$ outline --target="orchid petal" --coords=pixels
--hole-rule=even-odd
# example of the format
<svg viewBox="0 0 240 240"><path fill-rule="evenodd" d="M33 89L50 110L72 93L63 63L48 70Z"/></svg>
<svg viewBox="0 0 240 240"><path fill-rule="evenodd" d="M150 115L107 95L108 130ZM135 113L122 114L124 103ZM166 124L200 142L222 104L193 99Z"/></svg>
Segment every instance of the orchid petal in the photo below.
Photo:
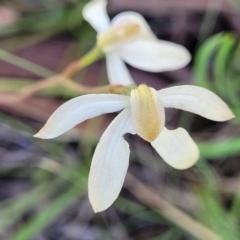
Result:
<svg viewBox="0 0 240 240"><path fill-rule="evenodd" d="M138 37L145 38L143 39L157 40L157 38L152 31L148 24L144 18L141 14L135 12L127 11L128 12L123 12L115 16L112 20L111 25L114 26L120 25L123 24L135 24L139 25L140 29L140 33L139 33Z"/></svg>
<svg viewBox="0 0 240 240"><path fill-rule="evenodd" d="M107 70L109 81L112 84L131 85L135 84L134 83L129 71L126 66L124 62L120 59L118 55L113 52L106 53Z"/></svg>
<svg viewBox="0 0 240 240"><path fill-rule="evenodd" d="M98 32L100 32L104 31L108 29L110 25L110 21L106 10L107 1L103 0L92 0L84 6L82 13L85 20L89 22L94 29Z"/></svg>
<svg viewBox="0 0 240 240"><path fill-rule="evenodd" d="M171 42L159 40L158 41L154 41L142 39L139 38L131 42L127 43L117 50L120 57L129 64L134 67L140 69L151 72L155 72L175 70L183 67L187 65L191 58L190 54L187 49L180 45Z"/></svg>
<svg viewBox="0 0 240 240"><path fill-rule="evenodd" d="M131 122L130 113L130 109L126 108L117 116L109 126L102 136L100 141L95 151L92 162L90 172L88 183L89 199L93 208L94 212L99 212L104 210L110 206L115 201L119 194L123 185L125 177L129 163L129 156L130 152L128 143L124 140L123 135L126 133L135 133Z"/></svg>
<svg viewBox="0 0 240 240"><path fill-rule="evenodd" d="M50 117L44 127L34 136L39 138L48 139L54 138L64 133L72 128L78 124L86 120L100 115L106 113L115 112L120 110L129 105L129 97L127 96L112 94L90 94L74 98L60 106Z"/></svg>
<svg viewBox="0 0 240 240"><path fill-rule="evenodd" d="M204 88L196 86L185 85L183 86L177 86L159 90L159 94L163 103L164 107L181 109L187 111L197 114L211 120L218 121L223 121L228 120L234 117L234 115L227 105L222 99L212 92Z"/></svg>
<svg viewBox="0 0 240 240"><path fill-rule="evenodd" d="M176 130L169 130L164 127L162 131L158 137L151 144L163 159L163 160L171 166L177 169L186 169L190 167L195 164L199 157L199 152L198 148L194 142L185 129L181 128L177 128Z"/></svg>

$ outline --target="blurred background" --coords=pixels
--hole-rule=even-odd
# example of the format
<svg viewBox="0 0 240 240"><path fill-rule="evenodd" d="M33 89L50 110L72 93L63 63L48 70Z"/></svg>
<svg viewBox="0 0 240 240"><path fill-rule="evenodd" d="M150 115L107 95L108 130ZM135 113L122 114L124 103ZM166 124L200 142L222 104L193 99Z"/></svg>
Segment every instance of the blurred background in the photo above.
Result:
<svg viewBox="0 0 240 240"><path fill-rule="evenodd" d="M53 111L64 102L73 97L78 96L77 92L62 88L42 92L17 103L13 100L20 90L33 84L51 74L60 72L67 65L87 52L95 43L96 32L83 20L81 12L87 1L83 0L6 0L0 2L0 187L0 240L90 240L101 239L174 240L185 240L199 239L190 231L194 231L196 222L204 226L224 240L240 240L240 62L240 47L239 43L240 25L240 0L109 0L107 9L111 18L120 12L130 10L141 13L146 19L154 33L160 38L184 45L192 53L192 62L186 67L176 71L160 73L149 73L129 67L133 77L138 84L145 83L157 89L178 84L192 84L205 87L216 93L224 99L236 115L234 120L222 123L217 123L189 113L168 109L166 113L166 125L172 129L181 126L188 130L200 148L201 156L197 164L190 169L182 171L174 170L162 160L150 145L137 136L127 135L131 150L129 172L155 194L191 217L188 226L190 230L184 229L178 223L184 219L178 219L174 222L166 218L163 210L151 204L150 195L138 196L132 192L131 184L125 185L115 203L108 210L94 215L87 196L87 180L93 153L101 135L116 114L110 114L101 116L85 122L57 139L51 140L40 140L32 137L43 125ZM93 86L107 84L105 63L103 59L80 72L73 79L78 82Z"/></svg>

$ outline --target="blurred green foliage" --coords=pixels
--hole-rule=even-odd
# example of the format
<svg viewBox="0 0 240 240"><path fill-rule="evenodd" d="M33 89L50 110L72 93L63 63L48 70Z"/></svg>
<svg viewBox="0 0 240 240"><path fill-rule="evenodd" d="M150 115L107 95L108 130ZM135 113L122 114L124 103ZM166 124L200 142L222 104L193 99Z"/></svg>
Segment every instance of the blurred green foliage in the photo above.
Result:
<svg viewBox="0 0 240 240"><path fill-rule="evenodd" d="M207 88L212 91L216 93L228 103L236 116L236 120L239 121L240 113L240 99L239 95L240 91L240 44L239 37L234 33L228 32L217 34L211 37L204 42L198 50L195 58L194 67L195 76L194 80L197 85Z"/></svg>

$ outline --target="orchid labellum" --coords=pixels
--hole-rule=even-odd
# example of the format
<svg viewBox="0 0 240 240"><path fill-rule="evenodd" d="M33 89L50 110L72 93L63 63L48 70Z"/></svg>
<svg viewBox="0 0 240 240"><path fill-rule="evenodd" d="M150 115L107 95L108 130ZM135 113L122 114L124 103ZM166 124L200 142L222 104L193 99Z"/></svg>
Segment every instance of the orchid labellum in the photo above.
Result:
<svg viewBox="0 0 240 240"><path fill-rule="evenodd" d="M177 108L197 114L211 120L218 121L225 121L234 117L234 115L225 103L215 94L201 87L185 85L163 89L158 91L145 85L142 85L130 91L128 95L108 94L93 94L81 96L73 99L60 106L51 116L45 125L35 136L39 138L50 139L58 136L69 130L78 124L86 120L103 114L122 110L120 114L113 120L102 136L95 151L92 162L90 171L88 188L90 201L95 212L103 211L109 207L115 200L118 196L121 190L129 163L129 156L130 152L128 143L124 139L124 134L128 133L133 134L137 134L152 145L166 163L177 169L185 169L190 167L198 160L199 154L198 148L187 132L182 128L178 128L174 130L170 130L165 127L165 113L164 108Z"/></svg>
<svg viewBox="0 0 240 240"><path fill-rule="evenodd" d="M132 85L134 82L124 62L136 68L151 72L157 72L175 70L183 67L189 63L191 57L188 51L182 46L171 42L160 40L154 35L144 18L139 14L135 12L122 12L116 16L110 21L106 11L107 0L92 0L83 8L83 16L92 26L97 32L97 46L104 52L106 56L108 77L111 84Z"/></svg>

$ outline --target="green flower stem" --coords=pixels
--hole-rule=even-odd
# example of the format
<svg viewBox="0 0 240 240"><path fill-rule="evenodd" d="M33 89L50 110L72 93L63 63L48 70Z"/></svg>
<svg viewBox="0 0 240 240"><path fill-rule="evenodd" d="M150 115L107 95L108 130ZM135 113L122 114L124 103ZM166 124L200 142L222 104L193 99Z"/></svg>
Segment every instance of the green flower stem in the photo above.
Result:
<svg viewBox="0 0 240 240"><path fill-rule="evenodd" d="M93 49L89 51L86 55L81 58L76 60L69 65L59 74L45 79L37 83L32 86L24 88L23 90L23 94L21 98L21 100L22 100L44 89L52 87L56 85L61 84L82 94L83 93L90 93L107 92L109 88L108 86L101 87L101 89L96 88L92 88L86 87L80 84L76 83L71 80L71 77L78 71L88 66L96 61L100 59L104 56L104 54L98 47L94 47Z"/></svg>
<svg viewBox="0 0 240 240"><path fill-rule="evenodd" d="M78 71L88 66L98 60L104 57L104 53L98 47L94 47L93 49L89 51L86 55L81 58L76 60L69 65L62 71L61 75L65 77L66 78L70 78Z"/></svg>
<svg viewBox="0 0 240 240"><path fill-rule="evenodd" d="M73 62L64 69L61 73L57 75L52 72L48 72L44 73L47 78L39 82L32 85L27 85L19 90L22 91L22 95L17 100L23 100L28 97L40 91L54 87L58 85L61 85L81 94L98 93L107 93L112 92L110 93L129 95L131 90L135 86L129 87L124 87L120 85L116 85L112 86L108 85L97 87L90 87L82 85L71 80L71 77L78 71L88 66L98 60L104 57L104 53L98 47L94 47L93 49L89 51L86 55L79 59ZM19 67L22 67L27 70L27 66L31 66L30 72L33 68L35 73L39 73L43 70L41 68L36 70L35 65L32 66L30 62L24 62L24 65L20 64ZM9 55L6 53L8 57L15 58L14 55ZM10 62L14 64L13 58ZM1 58L1 51L0 53L0 60Z"/></svg>

